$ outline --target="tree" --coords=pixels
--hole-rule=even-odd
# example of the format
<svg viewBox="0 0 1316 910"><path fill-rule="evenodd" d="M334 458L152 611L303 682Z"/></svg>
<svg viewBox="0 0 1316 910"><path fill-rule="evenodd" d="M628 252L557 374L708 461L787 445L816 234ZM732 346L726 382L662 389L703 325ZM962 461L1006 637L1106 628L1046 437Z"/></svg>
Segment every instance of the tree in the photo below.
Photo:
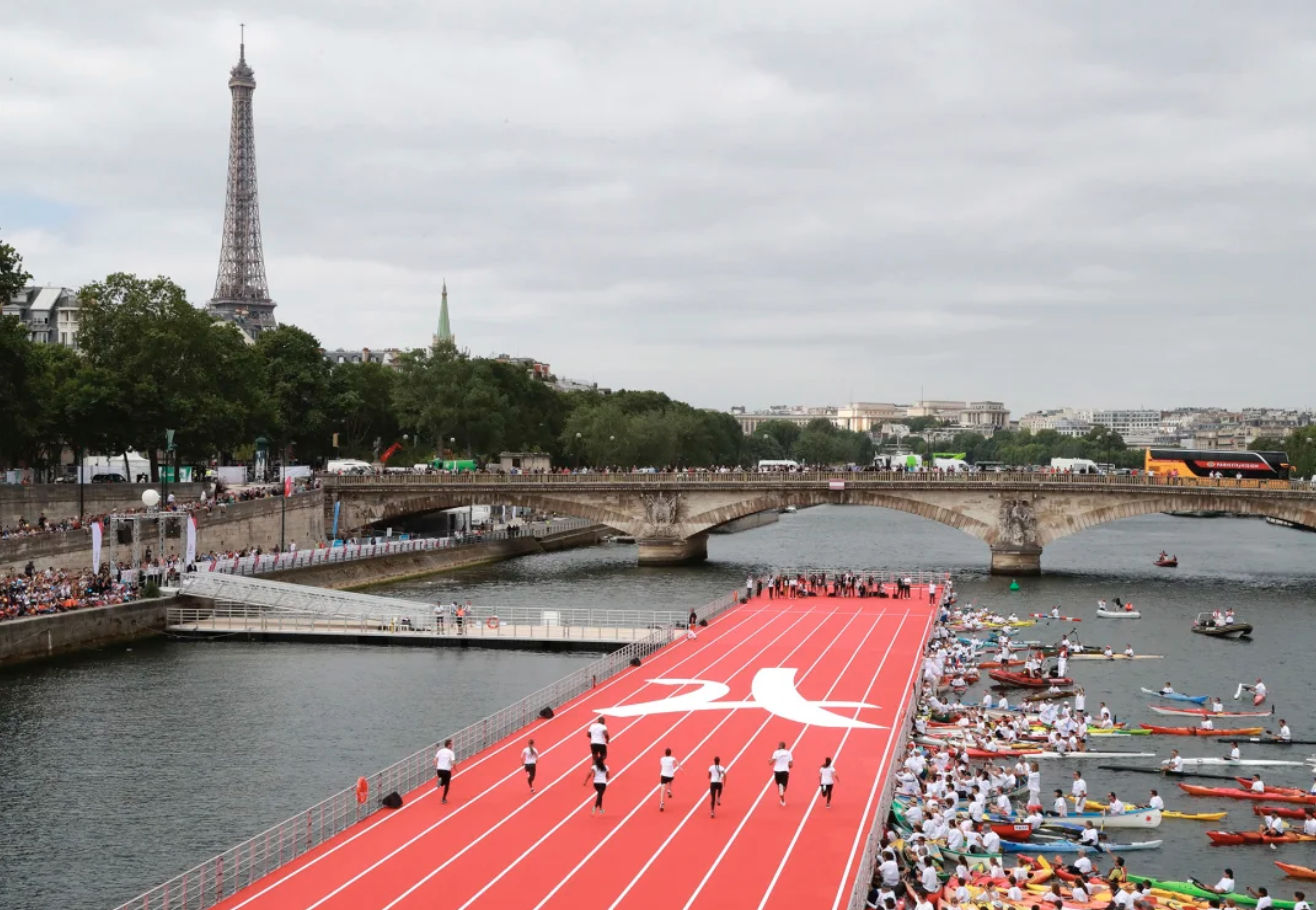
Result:
<svg viewBox="0 0 1316 910"><path fill-rule="evenodd" d="M31 280L31 275L22 269L22 258L11 244L0 241L0 305L5 304L22 290Z"/></svg>
<svg viewBox="0 0 1316 910"><path fill-rule="evenodd" d="M26 455L35 436L33 406L40 403L30 394L33 366L33 350L36 346L30 340L26 329L17 317L0 317L0 463L12 463Z"/></svg>
<svg viewBox="0 0 1316 910"><path fill-rule="evenodd" d="M341 363L333 365L329 379L329 433L339 433L338 454L345 457L372 458L374 440L397 440L402 436L393 402L397 371L383 364L364 361L357 363Z"/></svg>
<svg viewBox="0 0 1316 910"><path fill-rule="evenodd" d="M158 478L158 452L164 446L166 429L175 429L180 461L204 460L249 441L254 427L269 423L269 400L262 392L261 360L232 325L218 324L187 301L184 290L167 278L142 279L118 272L79 290L81 303L79 343L103 393L97 409L105 427L105 443L112 452L133 448L149 457L152 479Z"/></svg>
<svg viewBox="0 0 1316 910"><path fill-rule="evenodd" d="M319 341L310 333L291 325L283 325L260 334L255 345L256 353L262 361L264 390L269 400L269 425L262 427L262 432L286 445L295 442L299 459L310 462L327 454L332 448L330 424L330 368L323 355Z"/></svg>
<svg viewBox="0 0 1316 910"><path fill-rule="evenodd" d="M774 439L783 451L789 452L793 449L795 442L801 434L802 429L799 425L789 421L779 420L772 420L759 423L755 432L758 435L766 434Z"/></svg>

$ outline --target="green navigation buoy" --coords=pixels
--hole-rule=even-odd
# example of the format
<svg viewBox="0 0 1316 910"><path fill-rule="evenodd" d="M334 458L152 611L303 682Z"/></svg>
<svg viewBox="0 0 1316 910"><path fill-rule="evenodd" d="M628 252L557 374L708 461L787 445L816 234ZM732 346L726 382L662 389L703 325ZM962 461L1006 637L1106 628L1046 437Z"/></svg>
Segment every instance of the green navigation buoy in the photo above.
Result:
<svg viewBox="0 0 1316 910"><path fill-rule="evenodd" d="M1020 586L1017 581L1012 579L1009 589L1011 591L1016 591L1020 590Z"/></svg>

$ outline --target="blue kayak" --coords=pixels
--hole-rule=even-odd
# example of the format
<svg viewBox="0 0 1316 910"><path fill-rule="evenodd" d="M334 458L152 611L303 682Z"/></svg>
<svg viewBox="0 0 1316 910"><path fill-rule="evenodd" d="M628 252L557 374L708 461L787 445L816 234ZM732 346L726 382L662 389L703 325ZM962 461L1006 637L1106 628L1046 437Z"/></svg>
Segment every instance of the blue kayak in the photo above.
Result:
<svg viewBox="0 0 1316 910"><path fill-rule="evenodd" d="M1171 693L1167 694L1154 690L1141 687L1141 692L1148 695L1164 699L1194 703L1199 705L1203 704L1208 700L1209 696L1205 695L1199 696L1191 696L1178 693Z"/></svg>
<svg viewBox="0 0 1316 910"><path fill-rule="evenodd" d="M1079 844L1072 842L1016 842L1002 841L1001 846L1004 852L1013 853L1077 853L1080 848ZM1163 844L1162 839L1124 844L1115 844L1103 843L1093 847L1086 847L1089 851L1112 853L1157 849Z"/></svg>

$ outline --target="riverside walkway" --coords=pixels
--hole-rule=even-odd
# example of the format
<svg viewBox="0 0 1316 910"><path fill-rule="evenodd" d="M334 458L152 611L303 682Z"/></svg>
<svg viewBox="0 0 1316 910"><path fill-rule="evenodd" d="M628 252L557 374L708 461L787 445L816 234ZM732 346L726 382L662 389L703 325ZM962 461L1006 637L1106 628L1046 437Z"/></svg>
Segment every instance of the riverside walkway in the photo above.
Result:
<svg viewBox="0 0 1316 910"><path fill-rule="evenodd" d="M897 758L922 650L935 614L927 585L920 585L911 599L865 598L754 599L734 607L729 597L699 612L710 621L695 638L663 643L664 633L626 648L561 683L561 701L544 691L454 736L458 759L448 802L442 803L434 785L431 748L369 779L368 803L358 806L350 790L125 905L120 910L217 906L225 910L489 910L512 907L522 910L687 910L709 908L862 908L876 824L886 812L887 776ZM586 728L599 714L609 718L609 779L603 815L593 816ZM778 803L769 757L782 740L793 750L794 766L785 807ZM668 747L683 763L664 811L659 811L659 758ZM707 770L717 756L729 772L717 817L710 817ZM818 796L818 766L831 756L840 775L831 808ZM528 789L520 751L532 736L540 752L535 792ZM404 798L400 810L376 809L380 795L396 788ZM552 717L535 719L540 704L553 708Z"/></svg>

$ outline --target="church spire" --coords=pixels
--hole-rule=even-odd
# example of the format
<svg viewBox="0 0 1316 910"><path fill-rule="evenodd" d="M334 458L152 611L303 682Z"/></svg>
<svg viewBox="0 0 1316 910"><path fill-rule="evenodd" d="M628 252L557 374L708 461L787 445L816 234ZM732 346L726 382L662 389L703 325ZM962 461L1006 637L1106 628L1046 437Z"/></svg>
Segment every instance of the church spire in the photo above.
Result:
<svg viewBox="0 0 1316 910"><path fill-rule="evenodd" d="M455 344L455 339L450 328L448 298L445 278L442 289L441 305L436 343Z"/></svg>

